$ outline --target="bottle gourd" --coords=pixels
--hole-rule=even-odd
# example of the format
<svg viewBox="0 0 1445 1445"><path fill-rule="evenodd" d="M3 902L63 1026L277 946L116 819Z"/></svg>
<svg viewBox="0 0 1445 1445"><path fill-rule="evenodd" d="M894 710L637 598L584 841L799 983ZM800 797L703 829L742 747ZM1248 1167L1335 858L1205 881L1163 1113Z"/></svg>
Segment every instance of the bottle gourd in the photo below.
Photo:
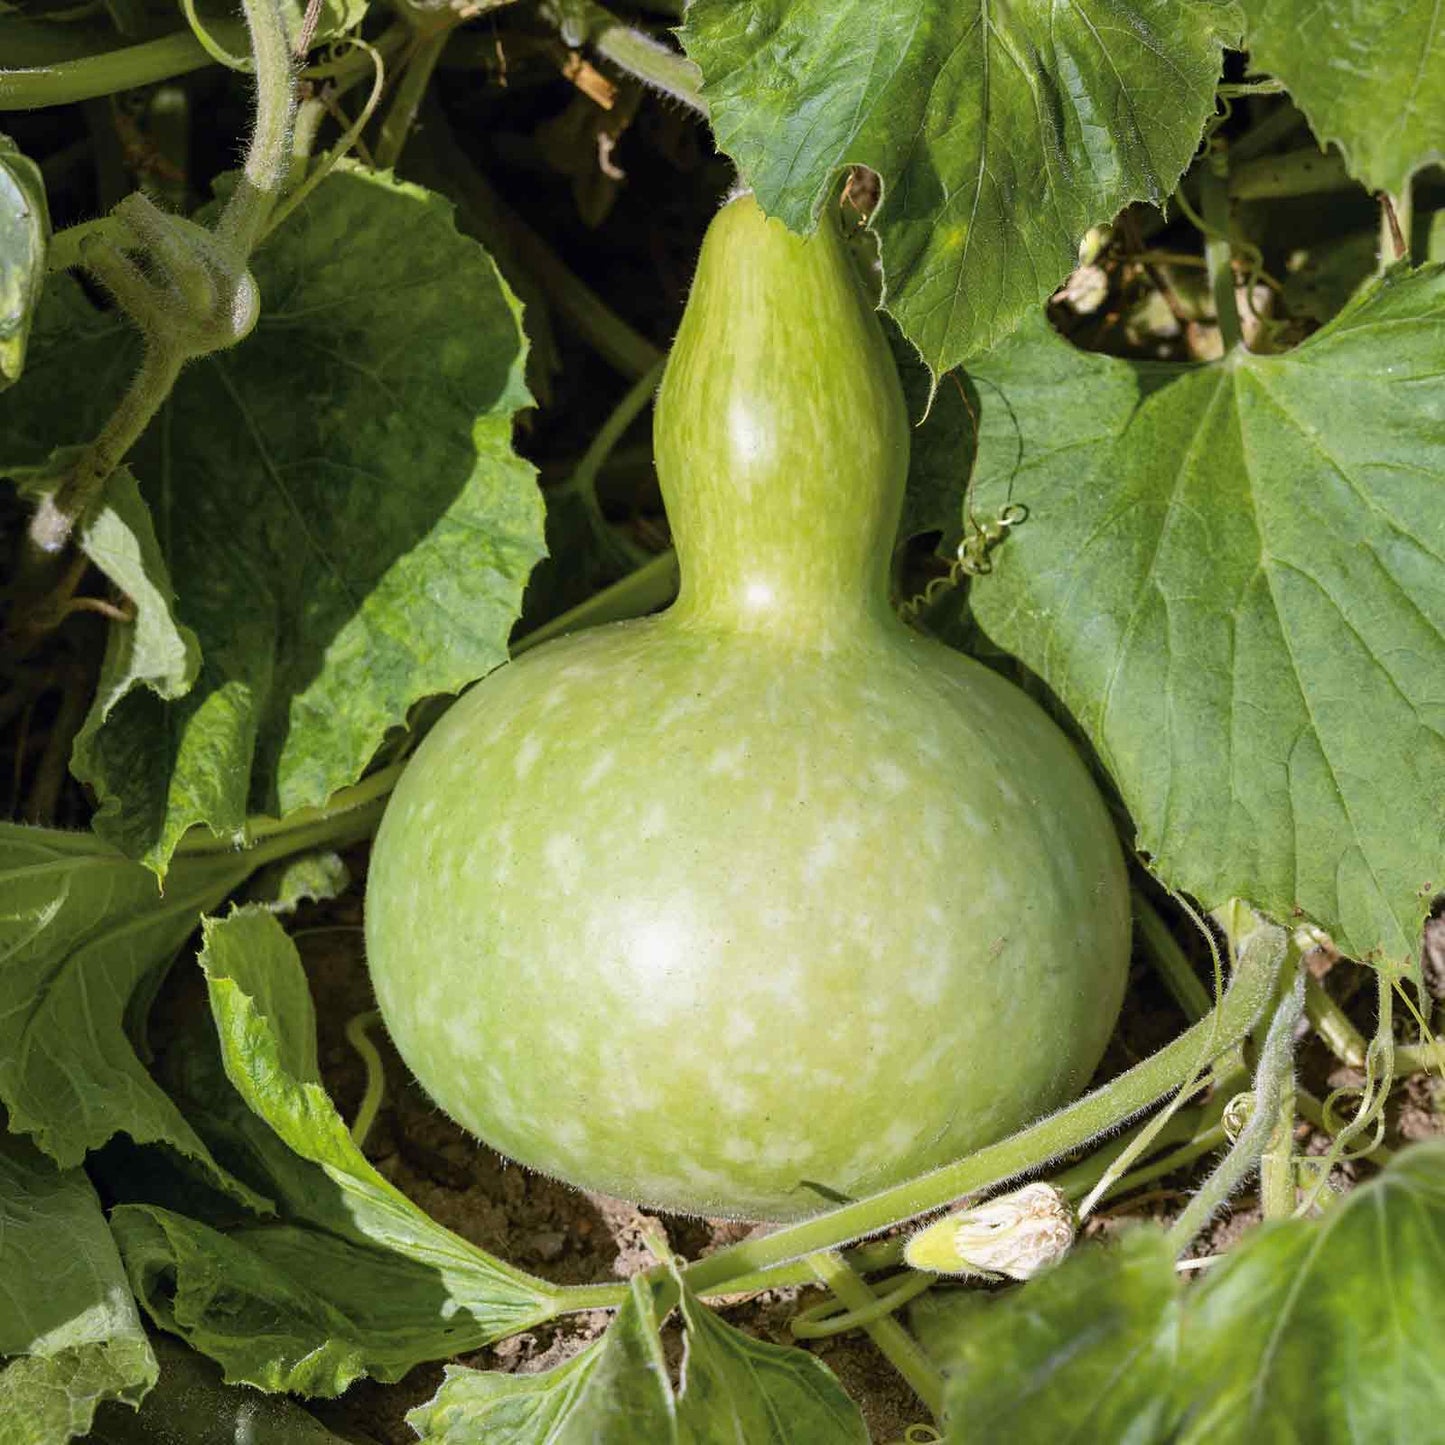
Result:
<svg viewBox="0 0 1445 1445"><path fill-rule="evenodd" d="M888 576L908 459L910 424L888 347L830 216L803 240L741 195L713 219L657 403L655 457L682 570L680 598L667 613L557 639L492 674L451 708L406 768L377 838L367 901L368 957L381 1010L402 1057L441 1108L507 1156L576 1185L675 1211L775 1220L800 1217L933 1168L1012 1131L1080 1091L1101 1055L1121 1003L1128 954L1129 900L1121 850L1090 776L1059 730L1029 698L985 667L906 628L889 607Z"/></svg>

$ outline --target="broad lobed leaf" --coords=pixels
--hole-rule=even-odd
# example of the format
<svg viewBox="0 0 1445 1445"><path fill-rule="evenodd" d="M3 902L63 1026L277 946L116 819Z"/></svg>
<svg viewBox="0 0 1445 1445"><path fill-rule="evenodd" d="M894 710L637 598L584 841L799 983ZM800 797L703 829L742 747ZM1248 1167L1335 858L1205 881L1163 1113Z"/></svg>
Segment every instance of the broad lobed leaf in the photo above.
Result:
<svg viewBox="0 0 1445 1445"><path fill-rule="evenodd" d="M196 1040L185 1040L178 1092L208 1144L278 1203L281 1224L196 1219L160 1205L128 1204L115 1210L115 1225L133 1287L155 1320L222 1365L226 1379L268 1389L334 1396L362 1374L394 1381L419 1361L453 1357L554 1315L555 1288L502 1263L436 1223L378 1174L355 1144L319 1081L313 1012L307 982L294 946L270 910L254 905L206 923L203 959L228 1087Z"/></svg>
<svg viewBox="0 0 1445 1445"><path fill-rule="evenodd" d="M200 920L202 911L216 907L255 867L245 855L226 853L177 860L163 896L152 873L87 835L0 823L0 1064L0 1095L12 1131L33 1135L36 1145L64 1166L74 1165L119 1132L140 1143L163 1142L202 1165L220 1185L248 1202L258 1198L216 1165L205 1145L138 1059L130 1030L144 1023L133 1015Z"/></svg>
<svg viewBox="0 0 1445 1445"><path fill-rule="evenodd" d="M753 1445L792 1445L800 1440L824 1445L867 1445L869 1434L858 1409L826 1365L802 1349L781 1346L753 1338L723 1321L683 1286L680 1306L686 1329L686 1349L678 1411L679 1432L683 1445L728 1445L741 1440Z"/></svg>
<svg viewBox="0 0 1445 1445"><path fill-rule="evenodd" d="M1438 1438L1445 1401L1445 1140L1412 1146L1379 1176L1334 1204L1321 1220L1269 1225L1250 1235L1209 1274L1197 1297L1187 1298L1179 1383L1187 1410L1180 1445L1207 1445L1298 1438L1326 1445L1384 1445L1388 1442Z"/></svg>
<svg viewBox="0 0 1445 1445"><path fill-rule="evenodd" d="M967 1316L967 1327L949 1339L939 1332L938 1358L949 1374L949 1443L1005 1439L1027 1445L1118 1439L1136 1445L1256 1445L1262 1441L1355 1445L1438 1438L1445 1385L1445 1142L1434 1141L1409 1147L1383 1173L1330 1205L1323 1217L1270 1223L1251 1233L1195 1285L1180 1285L1161 1233L1147 1225L1109 1246L1087 1246L1053 1272Z"/></svg>
<svg viewBox="0 0 1445 1445"><path fill-rule="evenodd" d="M180 623L199 638L202 670L186 697L168 703L146 687L102 698L75 752L75 770L103 799L96 830L162 873L182 833L199 823L224 836L239 835L250 812L280 816L324 799L361 775L384 736L422 695L455 691L502 662L527 575L542 549L542 508L531 468L511 451L512 415L529 401L522 378L526 350L517 304L482 249L456 232L445 201L387 176L346 168L330 176L254 258L264 315L246 343L190 367L130 460L154 520ZM53 285L37 321L27 382L0 398L1 470L38 485L53 449L95 433L135 366L137 338L119 319L97 313L72 282Z"/></svg>
<svg viewBox="0 0 1445 1445"><path fill-rule="evenodd" d="M1239 0L1246 16L1245 41L1253 68L1280 78L1305 114L1321 144L1334 142L1344 154L1351 173L1371 189L1401 196L1413 171L1445 156L1445 28L1438 5L1417 0L1309 0Z"/></svg>
<svg viewBox="0 0 1445 1445"><path fill-rule="evenodd" d="M97 1406L109 1398L136 1405L155 1381L158 1370L124 1277L121 1262L94 1190L81 1169L59 1170L23 1139L0 1133L0 1357L11 1357L0 1366L0 1445L55 1445L88 1432Z"/></svg>
<svg viewBox="0 0 1445 1445"><path fill-rule="evenodd" d="M1040 320L976 367L982 413L974 505L988 515L1012 499L1030 509L972 595L984 630L1036 672L1081 725L1125 799L1142 849L1165 881L1214 905L1239 895L1282 920L1302 914L1329 930L1344 951L1400 969L1414 968L1429 898L1445 881L1445 336L1445 267L1393 273L1297 349L1279 356L1236 354L1205 368L1147 366L1075 351Z"/></svg>
<svg viewBox="0 0 1445 1445"><path fill-rule="evenodd" d="M658 1334L659 1323L651 1290L643 1278L634 1276L628 1296L603 1338L560 1366L536 1375L513 1375L451 1367L434 1400L410 1413L407 1419L425 1445L464 1445L484 1439L494 1445L623 1445L644 1440L661 1445L678 1445L677 1411Z"/></svg>
<svg viewBox="0 0 1445 1445"><path fill-rule="evenodd" d="M425 1445L465 1445L485 1439L491 1445L630 1445L645 1440L651 1445L867 1445L869 1435L860 1413L827 1367L803 1350L757 1340L727 1324L702 1304L674 1272L662 1290L680 1305L687 1343L680 1390L674 1394L661 1348L659 1306L647 1276L633 1276L627 1298L604 1337L562 1365L532 1376L451 1367L435 1399L407 1416Z"/></svg>
<svg viewBox="0 0 1445 1445"><path fill-rule="evenodd" d="M291 1224L218 1227L160 1205L122 1204L111 1218L132 1288L153 1321L220 1365L226 1381L270 1391L333 1398L361 1377L393 1383L418 1364L476 1350L499 1333L459 1306L455 1291L436 1271L402 1255L358 1245L315 1228Z"/></svg>
<svg viewBox="0 0 1445 1445"><path fill-rule="evenodd" d="M1084 1247L1066 1263L995 1303L983 1304L971 1292L938 1301L918 1334L949 1373L950 1442L1012 1441L1075 1445L1107 1441L1138 1445L1167 1439L1173 1411L1168 1384L1178 1364L1178 1300L1172 1260L1161 1232L1142 1227L1107 1249ZM949 1314L960 1313L959 1328L952 1330Z"/></svg>
<svg viewBox="0 0 1445 1445"><path fill-rule="evenodd" d="M1132 200L1163 201L1192 157L1212 108L1223 46L1239 33L1238 11L1214 0L1074 0L1052 5L1001 5L992 0L692 0L680 36L700 68L715 134L765 208L799 231L810 229L837 173L848 164L865 164L883 177L883 201L874 222L881 241L887 308L936 375L995 346L1065 278L1088 226L1107 221Z"/></svg>

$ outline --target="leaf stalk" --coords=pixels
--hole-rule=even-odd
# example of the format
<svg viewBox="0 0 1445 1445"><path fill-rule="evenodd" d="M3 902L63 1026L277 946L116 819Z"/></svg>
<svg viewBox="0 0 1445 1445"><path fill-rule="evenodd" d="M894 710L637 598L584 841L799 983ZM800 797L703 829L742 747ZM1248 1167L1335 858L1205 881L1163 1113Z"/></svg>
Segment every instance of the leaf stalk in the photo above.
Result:
<svg viewBox="0 0 1445 1445"><path fill-rule="evenodd" d="M1212 148L1200 173L1200 197L1205 230L1204 236L1206 265L1225 354L1243 346L1243 334L1237 307L1230 230L1230 209L1227 153L1221 145Z"/></svg>
<svg viewBox="0 0 1445 1445"><path fill-rule="evenodd" d="M827 1252L812 1256L809 1262L816 1275L854 1315L858 1315L868 1336L938 1420L943 1416L944 1383L942 1374L931 1362L917 1343L891 1314L877 1312L881 1301L838 1253Z"/></svg>

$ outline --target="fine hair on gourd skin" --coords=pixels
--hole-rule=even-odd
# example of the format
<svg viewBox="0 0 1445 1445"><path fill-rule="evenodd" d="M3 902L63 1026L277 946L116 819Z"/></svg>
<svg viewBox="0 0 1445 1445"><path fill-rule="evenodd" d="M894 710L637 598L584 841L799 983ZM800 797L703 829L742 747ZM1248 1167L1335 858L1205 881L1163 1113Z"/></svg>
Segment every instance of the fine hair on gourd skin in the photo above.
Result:
<svg viewBox="0 0 1445 1445"><path fill-rule="evenodd" d="M663 615L580 632L533 649L468 692L421 745L394 795L377 840L367 904L368 953L381 1009L402 1056L443 1109L513 1159L569 1182L679 1212L773 1220L800 1217L931 1169L1056 1107L1087 1083L1121 1003L1129 935L1128 893L1118 839L1084 765L1042 710L992 671L903 626L889 604L889 570L907 466L910 426L888 346L830 214L810 239L796 237L741 193L713 221L658 400L654 449L683 574L679 600Z"/></svg>

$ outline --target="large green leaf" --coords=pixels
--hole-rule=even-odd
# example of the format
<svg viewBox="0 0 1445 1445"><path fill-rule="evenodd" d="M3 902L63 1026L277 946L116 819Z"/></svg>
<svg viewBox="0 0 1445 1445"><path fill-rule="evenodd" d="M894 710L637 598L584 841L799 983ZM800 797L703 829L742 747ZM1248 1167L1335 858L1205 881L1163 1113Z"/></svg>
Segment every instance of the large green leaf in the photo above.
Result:
<svg viewBox="0 0 1445 1445"><path fill-rule="evenodd" d="M304 971L293 943L270 911L253 905L205 923L201 964L206 976L226 1074L246 1104L268 1124L293 1153L319 1167L340 1195L352 1225L364 1238L435 1269L448 1288L455 1304L500 1336L533 1323L549 1314L552 1287L500 1262L433 1222L369 1164L322 1087L316 1059L314 1015Z"/></svg>
<svg viewBox="0 0 1445 1445"><path fill-rule="evenodd" d="M49 232L48 210L43 179L38 166L21 152L8 137L0 133L0 389L17 380L23 369L31 321L43 288Z"/></svg>
<svg viewBox="0 0 1445 1445"><path fill-rule="evenodd" d="M0 823L0 1096L14 1131L33 1135L38 1146L63 1165L73 1165L121 1131L139 1143L164 1142L207 1167L217 1181L247 1201L257 1198L219 1169L200 1138L142 1065L127 1031L137 999L146 997L207 909L215 908L256 866L249 856L225 851L177 860L163 896L152 873L88 835Z"/></svg>
<svg viewBox="0 0 1445 1445"><path fill-rule="evenodd" d="M1078 242L1090 225L1109 219L1132 200L1166 198L1193 154L1213 105L1223 45L1239 32L1234 7L1211 0L1070 0L1048 5L959 0L692 0L681 36L700 67L715 133L767 210L798 230L810 229L835 175L848 163L866 164L882 176L884 199L877 217L890 312L936 374L999 343L1076 265Z"/></svg>
<svg viewBox="0 0 1445 1445"><path fill-rule="evenodd" d="M757 1340L728 1325L694 1297L676 1272L663 1289L680 1302L686 1343L680 1393L674 1395L663 1358L652 1286L643 1275L632 1278L629 1296L603 1338L557 1368L534 1376L451 1368L436 1398L407 1417L427 1445L467 1445L483 1439L493 1445L662 1445L865 1445L870 1437L860 1412L827 1367L804 1351Z"/></svg>
<svg viewBox="0 0 1445 1445"><path fill-rule="evenodd" d="M602 1339L559 1367L534 1375L513 1375L452 1367L434 1400L407 1416L424 1445L468 1445L485 1440L488 1445L642 1445L678 1445L676 1408L661 1347L651 1289L642 1277L634 1277L627 1300Z"/></svg>
<svg viewBox="0 0 1445 1445"><path fill-rule="evenodd" d="M1226 1257L1188 1304L1178 1381L1187 1420L1180 1445L1255 1445L1259 1442L1305 1440L1314 1445L1388 1445L1392 1442L1440 1440L1445 1419L1445 1142L1433 1141L1407 1150L1386 1172L1333 1207L1322 1220L1267 1226Z"/></svg>
<svg viewBox="0 0 1445 1445"><path fill-rule="evenodd" d="M197 822L226 837L241 833L248 813L280 815L323 800L361 774L383 737L422 695L456 690L501 663L528 572L541 551L542 510L531 468L511 451L512 414L528 400L522 376L526 350L516 302L479 246L455 232L448 205L425 191L372 173L346 168L330 177L275 233L254 260L264 315L246 343L186 369L166 407L131 457L177 597L177 615L199 638L203 667L192 691L169 704L145 688L130 691L88 727L73 764L103 799L96 830L162 872L181 833ZM51 288L36 323L26 381L0 398L1 472L45 467L53 449L95 433L135 366L135 337L69 283Z"/></svg>
<svg viewBox="0 0 1445 1445"><path fill-rule="evenodd" d="M1141 847L1165 881L1214 905L1239 895L1282 920L1301 913L1330 931L1347 953L1412 968L1431 894L1445 882L1445 378L1445 267L1390 275L1292 353L1270 357L1236 352L1214 366L1169 369L1079 353L1039 322L978 366L981 421L975 500L988 513L1009 497L1030 508L973 594L984 630L1039 673L1086 732L1129 806Z"/></svg>
<svg viewBox="0 0 1445 1445"><path fill-rule="evenodd" d="M686 1329L686 1351L678 1409L679 1436L684 1445L728 1445L744 1441L751 1445L793 1445L804 1440L812 1445L868 1445L870 1437L862 1416L830 1370L819 1360L802 1350L758 1340L727 1324L683 1287L680 1305Z"/></svg>
<svg viewBox="0 0 1445 1445"><path fill-rule="evenodd" d="M1322 142L1335 142L1345 155L1350 172L1370 188L1401 195L1412 171L1445 154L1445 18L1435 0L1334 0L1327 7L1316 0L1240 0L1247 21L1246 40L1253 66L1281 78Z"/></svg>
<svg viewBox="0 0 1445 1445"><path fill-rule="evenodd" d="M504 1264L437 1224L376 1172L352 1139L320 1082L313 1011L307 981L294 946L271 912L256 905L206 923L203 958L224 1070L246 1117L231 1117L195 1044L185 1040L181 1092L205 1110L198 1122L218 1150L278 1203L283 1223L217 1227L166 1208L137 1204L117 1208L114 1221L135 1290L155 1320L222 1365L228 1381L333 1396L362 1374L394 1380L420 1361L452 1356L540 1322L556 1312L556 1289Z"/></svg>
<svg viewBox="0 0 1445 1445"><path fill-rule="evenodd" d="M1440 1439L1445 1399L1445 1141L1414 1145L1380 1175L1333 1204L1322 1218L1269 1223L1248 1236L1194 1286L1180 1286L1161 1234L1149 1227L1110 1247L1088 1246L1054 1271L973 1313L943 1361L949 1376L949 1442L1005 1440L1023 1445L1054 1445L1061 1441L1128 1441L1136 1445L1242 1445L1307 1441L1312 1445L1372 1445Z"/></svg>
<svg viewBox="0 0 1445 1445"><path fill-rule="evenodd" d="M1177 1289L1170 1255L1160 1232L1141 1228L1111 1249L1083 1249L1066 1267L1048 1271L1024 1289L988 1307L967 1310L964 1328L949 1336L939 1332L933 1347L948 1373L947 1408L951 1442L1047 1442L1051 1445L1092 1445L1096 1442L1164 1441L1172 1412L1168 1385L1177 1355Z"/></svg>
<svg viewBox="0 0 1445 1445"><path fill-rule="evenodd" d="M14 1357L0 1369L0 1445L55 1445L87 1432L98 1404L110 1398L136 1405L156 1380L157 1370L96 1194L82 1170L61 1171L20 1138L0 1133L0 1356Z"/></svg>
<svg viewBox="0 0 1445 1445"><path fill-rule="evenodd" d="M448 1278L406 1256L364 1247L315 1229L286 1225L251 1225L221 1229L160 1206L127 1204L115 1208L113 1223L134 1292L157 1323L221 1365L225 1380L266 1390L332 1398L364 1375L387 1383L399 1379L420 1362L450 1358L482 1346L505 1331L473 1309L492 1286L483 1269L454 1266ZM320 1190L329 1187L323 1175L315 1181Z"/></svg>

